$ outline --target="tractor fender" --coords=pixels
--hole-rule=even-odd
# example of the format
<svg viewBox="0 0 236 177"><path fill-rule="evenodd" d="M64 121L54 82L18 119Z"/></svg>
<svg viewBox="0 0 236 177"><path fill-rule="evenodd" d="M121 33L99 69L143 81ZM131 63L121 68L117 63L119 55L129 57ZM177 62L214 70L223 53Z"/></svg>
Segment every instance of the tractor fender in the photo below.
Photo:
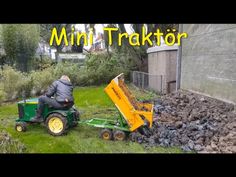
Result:
<svg viewBox="0 0 236 177"><path fill-rule="evenodd" d="M60 114L65 117L67 117L67 111L59 110L53 110L55 111L51 111L45 116L47 117L51 114L56 113Z"/></svg>

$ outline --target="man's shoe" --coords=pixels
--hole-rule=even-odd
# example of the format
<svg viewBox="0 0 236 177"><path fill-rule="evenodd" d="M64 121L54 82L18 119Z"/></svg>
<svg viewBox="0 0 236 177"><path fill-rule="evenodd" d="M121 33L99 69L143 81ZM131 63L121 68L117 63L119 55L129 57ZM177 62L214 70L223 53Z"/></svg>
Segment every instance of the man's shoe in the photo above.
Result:
<svg viewBox="0 0 236 177"><path fill-rule="evenodd" d="M33 118L29 121L39 123L43 122L43 118L41 117L35 117Z"/></svg>

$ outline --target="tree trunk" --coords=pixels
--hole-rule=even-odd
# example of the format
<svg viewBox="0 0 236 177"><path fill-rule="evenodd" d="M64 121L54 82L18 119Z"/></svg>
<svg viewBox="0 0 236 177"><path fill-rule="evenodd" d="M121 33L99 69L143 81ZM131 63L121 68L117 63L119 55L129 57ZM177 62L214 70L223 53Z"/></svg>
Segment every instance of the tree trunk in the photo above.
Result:
<svg viewBox="0 0 236 177"><path fill-rule="evenodd" d="M126 30L124 24L118 24L120 32L122 33L126 33ZM125 45L128 46L129 46L128 39L127 38L123 38L124 42Z"/></svg>
<svg viewBox="0 0 236 177"><path fill-rule="evenodd" d="M55 52L55 60L57 64L58 62L58 61L59 57L58 59L59 53L57 52Z"/></svg>
<svg viewBox="0 0 236 177"><path fill-rule="evenodd" d="M55 55L56 63L57 63L59 59L59 53L61 53L63 48L63 46L61 45L59 46L56 47L57 52L56 50Z"/></svg>
<svg viewBox="0 0 236 177"><path fill-rule="evenodd" d="M19 54L18 58L19 56L19 59L17 61L18 67L21 72L28 72L28 60L24 54Z"/></svg>

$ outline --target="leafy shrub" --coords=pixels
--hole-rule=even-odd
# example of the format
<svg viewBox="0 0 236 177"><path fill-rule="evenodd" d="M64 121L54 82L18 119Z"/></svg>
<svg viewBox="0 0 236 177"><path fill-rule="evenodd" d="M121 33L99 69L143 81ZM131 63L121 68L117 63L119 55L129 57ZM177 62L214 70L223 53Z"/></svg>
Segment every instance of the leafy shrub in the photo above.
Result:
<svg viewBox="0 0 236 177"><path fill-rule="evenodd" d="M102 83L107 83L116 76L121 73L125 73L127 75L129 71L128 72L128 68L125 63L122 63L120 59L117 55L112 55L111 57L106 53L99 53L101 54L96 54L90 55L90 57L86 59L85 70L86 70L87 78L87 85L98 85Z"/></svg>
<svg viewBox="0 0 236 177"><path fill-rule="evenodd" d="M42 56L42 58L38 57L35 57L30 63L30 69L33 70L43 70L49 68L56 63L52 60L52 59L47 56Z"/></svg>
<svg viewBox="0 0 236 177"><path fill-rule="evenodd" d="M59 79L62 75L66 75L70 78L72 83L77 83L77 78L79 71L79 69L78 64L74 63L67 62L63 63L59 63L55 66L53 67L52 72L53 76L55 79Z"/></svg>
<svg viewBox="0 0 236 177"><path fill-rule="evenodd" d="M0 134L0 153L22 153L26 151L26 149L25 145L21 143L21 142L17 140L12 138L7 132L3 131L1 131Z"/></svg>
<svg viewBox="0 0 236 177"><path fill-rule="evenodd" d="M0 74L0 101L7 100L12 100L20 97L24 95L28 97L31 96L39 95L45 92L49 85L51 85L53 81L59 79L63 75L67 75L70 77L71 81L74 86L82 86L95 85L106 84L112 80L116 76L121 73L123 73L127 76L129 76L129 72L135 65L129 55L117 52L110 55L106 53L90 54L92 55L87 56L84 66L82 67L75 63L63 62L59 63L55 65L48 66L42 70L36 70L29 73L23 73L16 70L9 66L4 66L2 71Z"/></svg>
<svg viewBox="0 0 236 177"><path fill-rule="evenodd" d="M2 102L5 101L6 93L5 93L3 88L3 84L0 84L0 106Z"/></svg>
<svg viewBox="0 0 236 177"><path fill-rule="evenodd" d="M31 91L33 87L33 85L30 75L29 75L25 73L23 74L22 75L22 76L20 80L19 88L17 88L19 96L19 97L23 96L28 97L31 95Z"/></svg>
<svg viewBox="0 0 236 177"><path fill-rule="evenodd" d="M53 83L54 78L52 74L52 72L53 68L51 67L46 69L45 69L42 71L35 71L30 73L30 77L32 82L31 81L32 85L31 93L32 97L34 95L39 95L45 92L49 85Z"/></svg>
<svg viewBox="0 0 236 177"><path fill-rule="evenodd" d="M8 100L11 100L16 99L19 95L21 93L22 89L26 83L27 81L27 79L25 79L25 75L18 71L8 66L4 66L3 68L1 80L3 84L3 91L5 92L7 101Z"/></svg>
<svg viewBox="0 0 236 177"><path fill-rule="evenodd" d="M1 74L0 92L2 92L2 99L11 100L21 97L24 95L26 96L30 96L30 92L32 88L32 84L30 76L24 73L19 72L21 71L16 71L16 70L9 66L4 66L2 71Z"/></svg>

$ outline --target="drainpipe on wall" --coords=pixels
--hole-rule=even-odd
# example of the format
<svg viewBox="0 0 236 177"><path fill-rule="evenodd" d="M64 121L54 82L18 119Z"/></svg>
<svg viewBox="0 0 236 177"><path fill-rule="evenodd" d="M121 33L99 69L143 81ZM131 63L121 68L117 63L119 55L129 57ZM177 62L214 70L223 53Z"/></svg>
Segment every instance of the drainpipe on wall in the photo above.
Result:
<svg viewBox="0 0 236 177"><path fill-rule="evenodd" d="M181 75L181 66L182 52L182 39L180 39L180 44L181 44L179 47L178 45L177 57L176 76L176 92L179 88L180 90ZM183 31L183 24L179 24L179 33L182 33Z"/></svg>

